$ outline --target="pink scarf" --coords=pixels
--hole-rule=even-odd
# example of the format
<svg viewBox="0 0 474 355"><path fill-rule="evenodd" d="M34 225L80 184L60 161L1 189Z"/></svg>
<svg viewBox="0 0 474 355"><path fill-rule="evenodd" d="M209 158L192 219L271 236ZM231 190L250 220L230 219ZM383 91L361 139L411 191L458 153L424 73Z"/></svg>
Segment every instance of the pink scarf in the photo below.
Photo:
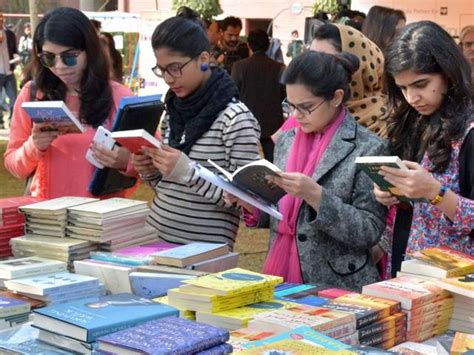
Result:
<svg viewBox="0 0 474 355"><path fill-rule="evenodd" d="M299 212L303 200L287 194L279 202L280 211L283 215L283 220L279 222L276 238L267 256L264 266L263 273L282 276L286 282L295 283L303 283L298 253L296 239L296 225ZM286 169L287 172L299 172L311 177L318 165L328 145L345 118L345 109L342 109L336 119L322 134L314 133L307 134L297 127L296 135L289 154Z"/></svg>

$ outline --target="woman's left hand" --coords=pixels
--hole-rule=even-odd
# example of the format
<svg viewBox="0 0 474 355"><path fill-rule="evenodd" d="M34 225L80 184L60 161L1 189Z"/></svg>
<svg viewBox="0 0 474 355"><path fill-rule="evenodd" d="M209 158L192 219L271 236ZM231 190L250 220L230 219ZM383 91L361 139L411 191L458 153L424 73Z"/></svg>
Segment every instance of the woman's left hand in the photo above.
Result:
<svg viewBox="0 0 474 355"><path fill-rule="evenodd" d="M143 147L143 153L149 156L153 161L153 165L159 170L161 174L165 177L170 175L174 169L182 153L181 151L161 143L161 147L156 149L150 149L147 147Z"/></svg>
<svg viewBox="0 0 474 355"><path fill-rule="evenodd" d="M274 176L268 176L267 178L269 182L276 184L292 196L300 198L304 200L312 206L317 205L319 208L319 204L321 195L321 186L315 181L311 178L301 173L280 173L278 177Z"/></svg>
<svg viewBox="0 0 474 355"><path fill-rule="evenodd" d="M111 168L121 170L126 170L131 153L126 149L122 147L115 145L112 150L107 149L106 147L96 142L94 142L90 147L94 154L95 159L105 166Z"/></svg>
<svg viewBox="0 0 474 355"><path fill-rule="evenodd" d="M409 161L403 161L409 170L405 170L383 166L381 168L380 173L386 181L392 184L400 190L401 194L409 198L424 198L430 200L434 199L439 192L441 184L426 170L417 163Z"/></svg>

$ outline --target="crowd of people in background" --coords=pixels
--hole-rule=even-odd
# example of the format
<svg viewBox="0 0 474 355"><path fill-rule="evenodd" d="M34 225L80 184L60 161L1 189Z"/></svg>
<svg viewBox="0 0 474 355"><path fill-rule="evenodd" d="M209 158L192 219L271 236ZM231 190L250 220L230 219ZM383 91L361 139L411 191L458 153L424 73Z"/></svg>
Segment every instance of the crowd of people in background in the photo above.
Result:
<svg viewBox="0 0 474 355"><path fill-rule="evenodd" d="M270 226L271 242L263 272L284 276L287 282L319 283L353 289L395 275L407 254L427 247L446 245L474 256L474 112L473 91L474 67L474 26L464 27L457 42L440 26L427 20L406 25L407 19L402 11L374 5L367 14L345 9L330 19L326 13L317 14L318 24L312 28L308 43L304 43L295 29L286 50L263 29L252 29L243 41L241 19L231 16L219 21L201 18L187 6L157 26L150 41L157 63L151 70L170 87L164 98L166 110L157 133L163 143L161 148L145 148L142 154L132 154L118 145L111 152L94 145L94 156L104 165L147 182L155 193L148 223L158 230L161 240L183 244L196 241L234 244L241 218L249 226ZM98 125L110 128L120 98L133 94L123 83L123 61L111 34L102 32L98 21L90 21L81 11L69 8L58 8L43 16L32 37L30 24L26 24L18 45L13 32L0 24L0 89L8 99L9 116L5 122L11 129L4 165L16 177L33 181L29 193L46 198L68 195L89 196L87 185L95 169L83 158ZM261 157L273 162L283 171L268 181L287 192L278 205L284 220L269 219L251 206L197 176L193 167L196 162L212 170L208 158L230 172ZM61 130L43 130L41 124L31 124L20 103L34 100L63 100L88 128L85 134ZM399 155L409 170L383 167L380 174L413 202L401 202L398 196L380 189L353 163L357 156ZM18 96L14 69L17 64L24 65L26 81ZM133 188L121 191L117 196L130 196Z"/></svg>

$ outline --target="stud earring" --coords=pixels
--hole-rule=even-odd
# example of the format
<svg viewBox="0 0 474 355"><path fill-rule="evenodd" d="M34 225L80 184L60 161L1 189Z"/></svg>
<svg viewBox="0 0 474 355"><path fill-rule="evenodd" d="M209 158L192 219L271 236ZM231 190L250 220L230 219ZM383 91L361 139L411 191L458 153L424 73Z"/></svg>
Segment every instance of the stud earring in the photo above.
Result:
<svg viewBox="0 0 474 355"><path fill-rule="evenodd" d="M204 72L208 70L209 68L209 64L205 63L202 63L200 66L200 70Z"/></svg>

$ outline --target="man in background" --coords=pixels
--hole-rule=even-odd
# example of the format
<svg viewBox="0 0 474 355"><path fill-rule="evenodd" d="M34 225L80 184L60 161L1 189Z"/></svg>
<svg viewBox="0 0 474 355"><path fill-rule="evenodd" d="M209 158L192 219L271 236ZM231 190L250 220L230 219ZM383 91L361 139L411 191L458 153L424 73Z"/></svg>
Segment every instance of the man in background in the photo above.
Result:
<svg viewBox="0 0 474 355"><path fill-rule="evenodd" d="M0 122L0 127L9 126L9 125L17 95L17 89L16 80L13 72L16 65L20 60L18 53L15 34L4 26L4 21L3 14L0 13L0 91L4 89L9 101L8 105L9 107L9 115L8 119L3 118L3 122ZM3 108L0 108L1 117L3 117Z"/></svg>
<svg viewBox="0 0 474 355"><path fill-rule="evenodd" d="M250 31L247 43L250 49L251 57L239 61L234 64L232 71L232 77L239 89L241 99L247 106L259 122L261 129L261 136L260 140L265 158L272 162L274 146L271 136L274 133L280 128L284 121L281 103L286 96L285 86L280 83L280 77L286 66L268 57L265 52L267 51L270 41L266 32L262 30Z"/></svg>
<svg viewBox="0 0 474 355"><path fill-rule="evenodd" d="M474 25L470 25L472 26L467 26L462 29L460 33L460 45L462 49L463 54L470 64L472 69L471 74L474 81Z"/></svg>
<svg viewBox="0 0 474 355"><path fill-rule="evenodd" d="M303 41L299 39L299 34L297 30L294 30L291 32L292 40L288 45L286 56L292 59L302 52L303 48Z"/></svg>
<svg viewBox="0 0 474 355"><path fill-rule="evenodd" d="M239 60L247 58L249 54L248 46L240 41L240 33L242 29L242 21L236 17L231 16L226 18L222 21L221 32L221 39L214 53L214 57L218 65L222 67L230 74L232 69L233 64Z"/></svg>
<svg viewBox="0 0 474 355"><path fill-rule="evenodd" d="M26 23L24 26L24 35L20 37L18 48L19 54L21 58L21 62L24 66L28 62L31 56L33 47L33 43L31 31L31 27L30 23Z"/></svg>

